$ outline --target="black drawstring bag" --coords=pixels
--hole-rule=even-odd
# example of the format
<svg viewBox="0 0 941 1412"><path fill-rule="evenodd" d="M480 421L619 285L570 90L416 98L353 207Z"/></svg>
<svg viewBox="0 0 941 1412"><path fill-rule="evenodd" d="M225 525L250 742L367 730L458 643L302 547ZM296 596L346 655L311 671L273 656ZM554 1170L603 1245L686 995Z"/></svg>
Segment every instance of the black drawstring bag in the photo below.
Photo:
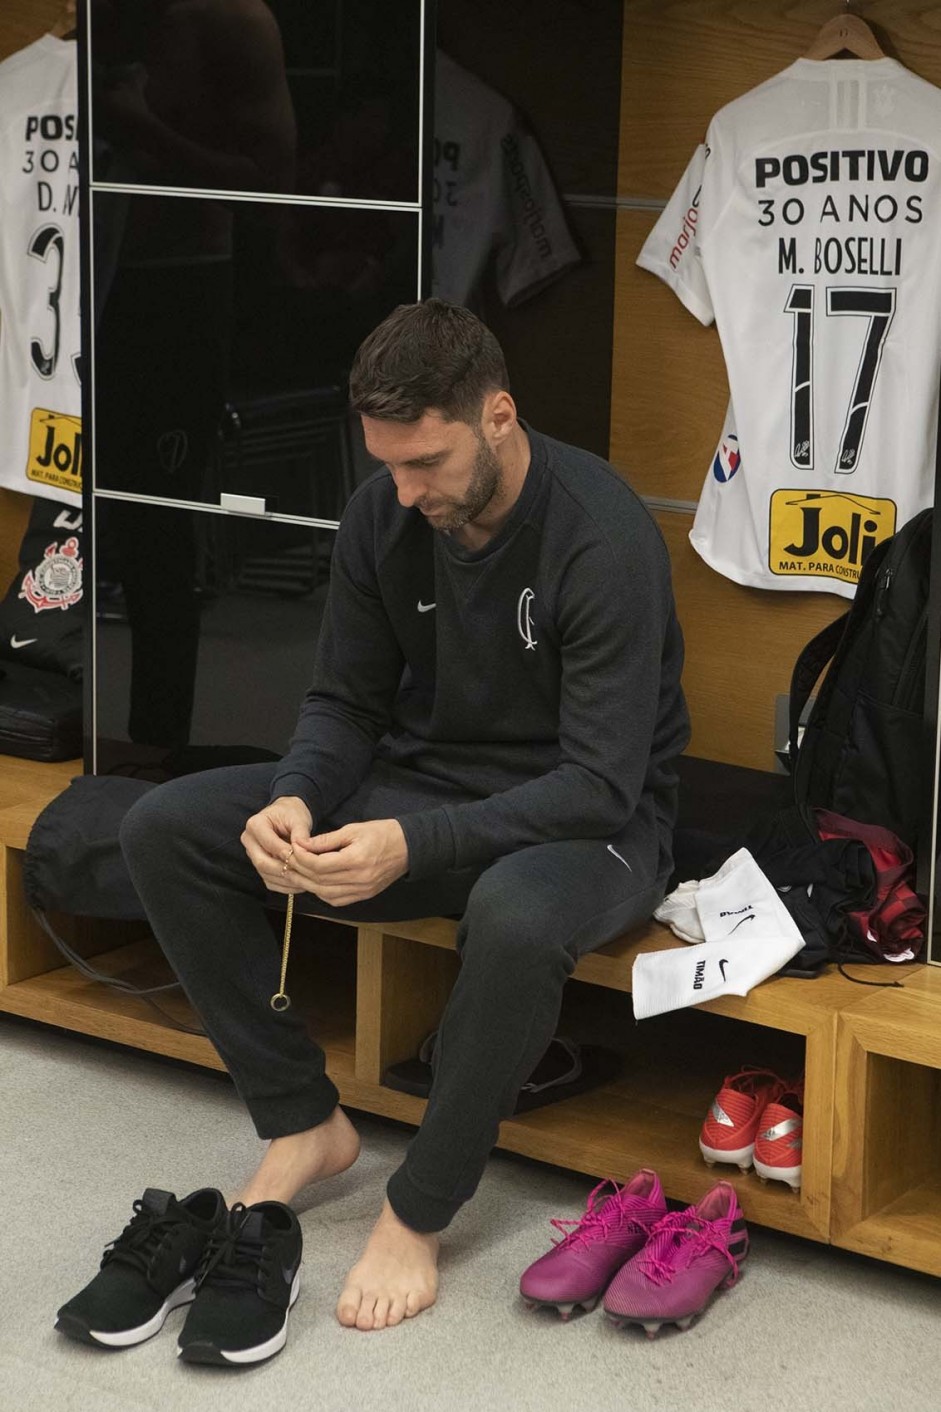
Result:
<svg viewBox="0 0 941 1412"><path fill-rule="evenodd" d="M130 878L119 844L119 830L124 817L137 800L160 783L189 774L223 766L277 761L280 757L272 751L252 746L201 747L189 746L169 753L153 769L161 777L153 781L126 774L80 775L38 815L28 839L24 867L24 882L28 902L37 911L60 911L80 916L129 920L146 920L146 914Z"/></svg>
<svg viewBox="0 0 941 1412"><path fill-rule="evenodd" d="M121 776L80 775L73 779L66 790L50 802L37 818L28 837L23 869L24 891L42 929L69 963L87 978L141 998L156 1009L164 1021L191 1034L204 1032L176 1021L151 998L156 994L178 989L178 981L144 989L97 971L58 934L46 914L60 912L83 917L125 920L147 920L125 863L119 842L119 830L123 818L135 802L156 785L152 782Z"/></svg>
<svg viewBox="0 0 941 1412"><path fill-rule="evenodd" d="M6 662L0 668L0 753L44 762L76 759L82 752L82 685L60 675L17 662Z"/></svg>
<svg viewBox="0 0 941 1412"><path fill-rule="evenodd" d="M27 841L23 872L26 897L35 911L58 911L80 916L132 920L147 919L131 879L118 842L120 823L135 802L156 786L148 781L120 776L80 775L38 815Z"/></svg>

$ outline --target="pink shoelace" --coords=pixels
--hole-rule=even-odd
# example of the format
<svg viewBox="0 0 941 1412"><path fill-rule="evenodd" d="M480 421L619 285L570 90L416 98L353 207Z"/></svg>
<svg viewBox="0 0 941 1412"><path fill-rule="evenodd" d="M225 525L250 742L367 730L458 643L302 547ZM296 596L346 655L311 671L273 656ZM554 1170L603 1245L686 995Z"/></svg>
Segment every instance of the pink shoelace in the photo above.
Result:
<svg viewBox="0 0 941 1412"><path fill-rule="evenodd" d="M615 1200L622 1190L613 1179L605 1179L596 1186L588 1196L585 1211L581 1217L573 1219L550 1218L550 1222L562 1235L562 1240L554 1240L553 1244L558 1248L564 1245L572 1246L580 1243L585 1244L597 1239L606 1239L615 1227L621 1230L643 1228L643 1223L636 1218L626 1216L622 1206ZM613 1189L600 1206L596 1209L596 1198L607 1187ZM567 1232L564 1227L575 1227Z"/></svg>
<svg viewBox="0 0 941 1412"><path fill-rule="evenodd" d="M649 1243L640 1257L640 1267L653 1283L663 1285L676 1275L675 1254L679 1246L687 1241L691 1243L689 1254L690 1259L711 1249L715 1249L727 1259L733 1270L733 1283L739 1279L739 1266L729 1250L725 1239L715 1231L713 1222L705 1222L685 1211L666 1215L655 1227Z"/></svg>

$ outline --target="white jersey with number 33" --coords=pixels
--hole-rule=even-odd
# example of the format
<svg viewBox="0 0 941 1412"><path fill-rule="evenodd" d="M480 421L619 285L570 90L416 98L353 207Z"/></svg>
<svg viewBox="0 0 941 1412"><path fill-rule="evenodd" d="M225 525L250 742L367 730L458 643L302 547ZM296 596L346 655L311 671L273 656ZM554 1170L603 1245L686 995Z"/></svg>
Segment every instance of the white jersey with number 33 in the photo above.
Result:
<svg viewBox="0 0 941 1412"><path fill-rule="evenodd" d="M732 392L727 419L703 488L690 539L707 564L741 584L772 589L817 589L852 596L869 550L933 500L941 335L941 91L888 60L802 60L720 111L637 260L663 279L702 323L717 322Z"/></svg>
<svg viewBox="0 0 941 1412"><path fill-rule="evenodd" d="M60 502L79 499L82 469L80 354L76 44L47 35L0 63L0 486Z"/></svg>

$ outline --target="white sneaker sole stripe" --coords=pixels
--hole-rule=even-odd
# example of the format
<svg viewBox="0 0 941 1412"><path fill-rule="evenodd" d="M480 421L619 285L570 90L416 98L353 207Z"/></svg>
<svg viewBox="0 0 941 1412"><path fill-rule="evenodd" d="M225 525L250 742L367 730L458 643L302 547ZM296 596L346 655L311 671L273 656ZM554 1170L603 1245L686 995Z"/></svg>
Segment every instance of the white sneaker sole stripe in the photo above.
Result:
<svg viewBox="0 0 941 1412"><path fill-rule="evenodd" d="M240 1364L261 1361L280 1351L286 1343L288 1318L291 1309L298 1298L300 1286L299 1269L294 1278L288 1306L285 1312L284 1322L278 1332L265 1342L250 1348L232 1351L218 1349L219 1355L229 1362ZM177 1357L184 1351L178 1348Z"/></svg>
<svg viewBox="0 0 941 1412"><path fill-rule="evenodd" d="M195 1290L195 1280L190 1278L179 1285L167 1298L159 1310L146 1322L134 1328L114 1332L89 1329L89 1336L97 1342L110 1347L126 1347L145 1341L160 1330L170 1312L181 1305L192 1302Z"/></svg>

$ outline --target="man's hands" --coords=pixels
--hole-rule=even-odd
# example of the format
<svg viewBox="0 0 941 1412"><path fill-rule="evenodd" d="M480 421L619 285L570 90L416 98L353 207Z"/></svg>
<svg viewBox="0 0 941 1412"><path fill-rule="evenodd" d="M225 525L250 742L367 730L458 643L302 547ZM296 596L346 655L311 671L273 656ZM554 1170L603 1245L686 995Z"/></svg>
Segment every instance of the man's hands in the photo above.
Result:
<svg viewBox="0 0 941 1412"><path fill-rule="evenodd" d="M316 836L296 850L287 870L289 880L302 879L307 890L333 906L341 907L373 897L407 872L408 866L408 850L402 827L395 818L351 823L333 832Z"/></svg>
<svg viewBox="0 0 941 1412"><path fill-rule="evenodd" d="M248 820L241 836L241 842L251 862L268 889L283 894L297 893L306 890L303 883L294 879L289 879L283 863L291 857L291 849L296 850L309 841L313 822L310 810L299 797L280 797Z"/></svg>
<svg viewBox="0 0 941 1412"><path fill-rule="evenodd" d="M404 833L397 820L389 819L352 823L330 833L311 837L312 817L306 805L298 797L279 798L248 821L241 839L251 862L270 891L288 894L308 891L332 906L341 907L376 896L408 870L408 851Z"/></svg>

